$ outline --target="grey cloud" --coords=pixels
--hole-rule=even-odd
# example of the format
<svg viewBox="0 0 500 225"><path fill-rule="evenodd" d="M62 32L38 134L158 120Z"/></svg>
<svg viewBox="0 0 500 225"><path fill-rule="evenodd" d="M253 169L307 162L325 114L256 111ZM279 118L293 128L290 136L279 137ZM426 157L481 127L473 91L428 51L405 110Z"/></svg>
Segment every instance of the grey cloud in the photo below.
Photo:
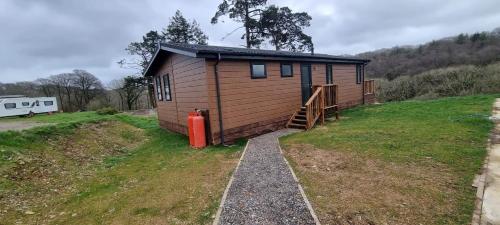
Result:
<svg viewBox="0 0 500 225"><path fill-rule="evenodd" d="M123 0L88 0L84 1L72 0L2 0L0 4L0 68L0 82L28 80L74 69L86 69L95 74L105 82L136 71L119 68L115 62L127 56L124 49L129 42L139 40L144 33L150 30L159 30L165 26L175 10L180 9L186 17L197 20L210 38L209 44L240 46L244 42L240 39L243 29L222 40L225 35L241 25L224 18L222 23L214 25L209 23L218 4L219 0L187 0L179 1L149 0L145 1ZM398 45L416 44L463 32L473 32L492 29L500 25L500 2L496 0L445 0L441 1L429 0L408 1L388 0L380 1L358 0L343 1L321 0L269 0L269 4L286 5L297 11L306 11L313 17L312 26L306 30L313 38L317 52L336 54L351 54Z"/></svg>

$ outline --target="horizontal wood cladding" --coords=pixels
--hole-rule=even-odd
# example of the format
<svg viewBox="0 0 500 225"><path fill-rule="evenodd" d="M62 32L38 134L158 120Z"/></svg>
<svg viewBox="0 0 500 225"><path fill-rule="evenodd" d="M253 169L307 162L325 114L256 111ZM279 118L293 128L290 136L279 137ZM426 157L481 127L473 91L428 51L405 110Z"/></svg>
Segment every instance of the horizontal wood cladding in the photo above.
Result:
<svg viewBox="0 0 500 225"><path fill-rule="evenodd" d="M159 76L161 77L169 73L169 78L171 91L171 95L172 101L158 101L157 96L157 86L158 85L154 84L154 94L157 104L157 110L158 118L160 122L160 126L162 126L162 120L164 125L167 123L178 124L178 119L176 101L176 94L173 76L172 75L172 58L170 57L165 60L155 76L155 77ZM164 84L163 79L159 79L161 80L161 85L163 88ZM157 79L153 79L154 82Z"/></svg>
<svg viewBox="0 0 500 225"><path fill-rule="evenodd" d="M365 97L365 104L372 104L376 102L376 99L375 94L371 93L372 94L366 94Z"/></svg>
<svg viewBox="0 0 500 225"><path fill-rule="evenodd" d="M159 120L160 127L161 127L168 130L178 133L182 134L187 135L187 127L185 126L179 125L178 123L174 122L167 121L161 120Z"/></svg>
<svg viewBox="0 0 500 225"><path fill-rule="evenodd" d="M243 126L227 129L225 129L224 134L225 140L227 143L231 143L235 141L240 138L249 138L253 137L270 132L285 128L286 123L289 119L289 116L282 116L276 118L265 120L260 121L255 123L249 124ZM220 144L220 132L214 132L212 139L212 143L216 144Z"/></svg>
<svg viewBox="0 0 500 225"><path fill-rule="evenodd" d="M266 62L267 78L263 79L251 79L250 68L250 61L221 61L219 64L219 78L222 112L224 120L224 129L229 130L240 127L244 127L250 124L255 124L264 121L282 117L289 117L301 106L300 76L299 72L300 68L298 63L294 64L294 73L293 77L281 77L280 62ZM215 73L213 69L207 69L208 86L210 111L212 115L217 115L217 105L215 81ZM219 132L218 117L211 116L213 132ZM207 68L213 68L215 63L212 61L207 63Z"/></svg>
<svg viewBox="0 0 500 225"><path fill-rule="evenodd" d="M267 77L263 79L251 79L250 61L238 60L222 60L219 64L219 75L220 93L225 139L231 141L241 137L250 137L278 129L283 128L290 117L301 105L301 87L300 62L293 62L293 77L281 77L280 62L276 61L266 62ZM187 134L187 114L195 109L208 109L210 114L210 124L212 131L212 141L219 143L220 133L215 80L214 60L207 60L200 58L194 58L172 53L165 61L156 76L170 75L172 101L158 101L158 115L161 127L177 132ZM338 64L333 64L333 77L334 83L339 85L339 101L342 109L363 103L362 84L356 84L356 65ZM312 63L311 68L313 85L326 83L326 63Z"/></svg>
<svg viewBox="0 0 500 225"><path fill-rule="evenodd" d="M170 74L171 91L172 95L172 101L158 101L158 116L161 126L170 130L181 133L186 133L187 121L187 114L196 108L201 109L208 109L208 98L205 59L188 57L178 54L171 54L165 61L156 76L161 76L166 74Z"/></svg>
<svg viewBox="0 0 500 225"><path fill-rule="evenodd" d="M250 61L223 61L219 62L219 78L222 112L224 120L225 139L231 139L236 133L240 133L240 137L247 136L257 130L254 124L259 124L263 125L262 121L271 121L279 118L287 120L301 105L300 68L301 62L293 62L293 77L281 77L280 62L266 62L267 77L263 79L251 79ZM362 103L362 85L356 83L356 65L333 64L333 77L334 83L339 85L339 100L341 108L348 108ZM219 129L214 66L215 61L207 61L207 79L210 111L212 115L211 120L214 141L219 137ZM311 68L313 85L326 83L326 63L312 63Z"/></svg>
<svg viewBox="0 0 500 225"><path fill-rule="evenodd" d="M333 67L333 83L339 85L339 105L343 108L351 107L355 105L362 104L363 100L363 84L356 84L356 65L339 65L335 64Z"/></svg>

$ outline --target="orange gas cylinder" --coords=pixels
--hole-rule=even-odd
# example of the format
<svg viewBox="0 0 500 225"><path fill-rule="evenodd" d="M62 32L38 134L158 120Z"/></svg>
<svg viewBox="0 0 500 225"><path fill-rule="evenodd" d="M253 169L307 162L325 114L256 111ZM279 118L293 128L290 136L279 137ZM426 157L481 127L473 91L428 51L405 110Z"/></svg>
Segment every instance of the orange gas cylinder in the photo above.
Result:
<svg viewBox="0 0 500 225"><path fill-rule="evenodd" d="M189 112L188 117L188 123L187 121L188 127L188 131L189 141L191 146L194 146L194 142L195 140L194 135L193 122L193 118L198 115L197 112Z"/></svg>
<svg viewBox="0 0 500 225"><path fill-rule="evenodd" d="M193 119L194 143L192 146L195 148L203 148L206 146L205 129L204 121L204 117L198 114L196 115L198 116L194 116Z"/></svg>

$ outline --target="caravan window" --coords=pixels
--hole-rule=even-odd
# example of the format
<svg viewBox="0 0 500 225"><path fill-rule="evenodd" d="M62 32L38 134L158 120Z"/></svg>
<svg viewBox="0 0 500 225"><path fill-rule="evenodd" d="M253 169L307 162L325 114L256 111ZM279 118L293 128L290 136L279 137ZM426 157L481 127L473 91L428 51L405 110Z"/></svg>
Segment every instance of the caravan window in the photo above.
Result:
<svg viewBox="0 0 500 225"><path fill-rule="evenodd" d="M22 102L22 106L25 107L29 106L29 102Z"/></svg>
<svg viewBox="0 0 500 225"><path fill-rule="evenodd" d="M5 103L4 106L6 109L15 109L16 107L16 103Z"/></svg>
<svg viewBox="0 0 500 225"><path fill-rule="evenodd" d="M53 101L44 101L44 105L47 106L52 106L53 105Z"/></svg>

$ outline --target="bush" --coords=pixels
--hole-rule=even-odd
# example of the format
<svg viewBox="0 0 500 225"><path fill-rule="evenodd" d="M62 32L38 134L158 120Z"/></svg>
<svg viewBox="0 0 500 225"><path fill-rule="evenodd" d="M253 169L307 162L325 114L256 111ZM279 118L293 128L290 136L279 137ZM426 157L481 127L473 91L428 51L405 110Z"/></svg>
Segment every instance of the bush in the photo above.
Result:
<svg viewBox="0 0 500 225"><path fill-rule="evenodd" d="M113 115L118 113L118 112L115 108L111 107L103 107L105 108L98 109L96 112L97 114L102 115Z"/></svg>
<svg viewBox="0 0 500 225"><path fill-rule="evenodd" d="M413 76L402 76L390 81L384 79L378 80L376 93L378 101L398 101L410 99L428 99L451 96L460 96L477 94L500 93L500 63L483 66L463 66L432 70Z"/></svg>

